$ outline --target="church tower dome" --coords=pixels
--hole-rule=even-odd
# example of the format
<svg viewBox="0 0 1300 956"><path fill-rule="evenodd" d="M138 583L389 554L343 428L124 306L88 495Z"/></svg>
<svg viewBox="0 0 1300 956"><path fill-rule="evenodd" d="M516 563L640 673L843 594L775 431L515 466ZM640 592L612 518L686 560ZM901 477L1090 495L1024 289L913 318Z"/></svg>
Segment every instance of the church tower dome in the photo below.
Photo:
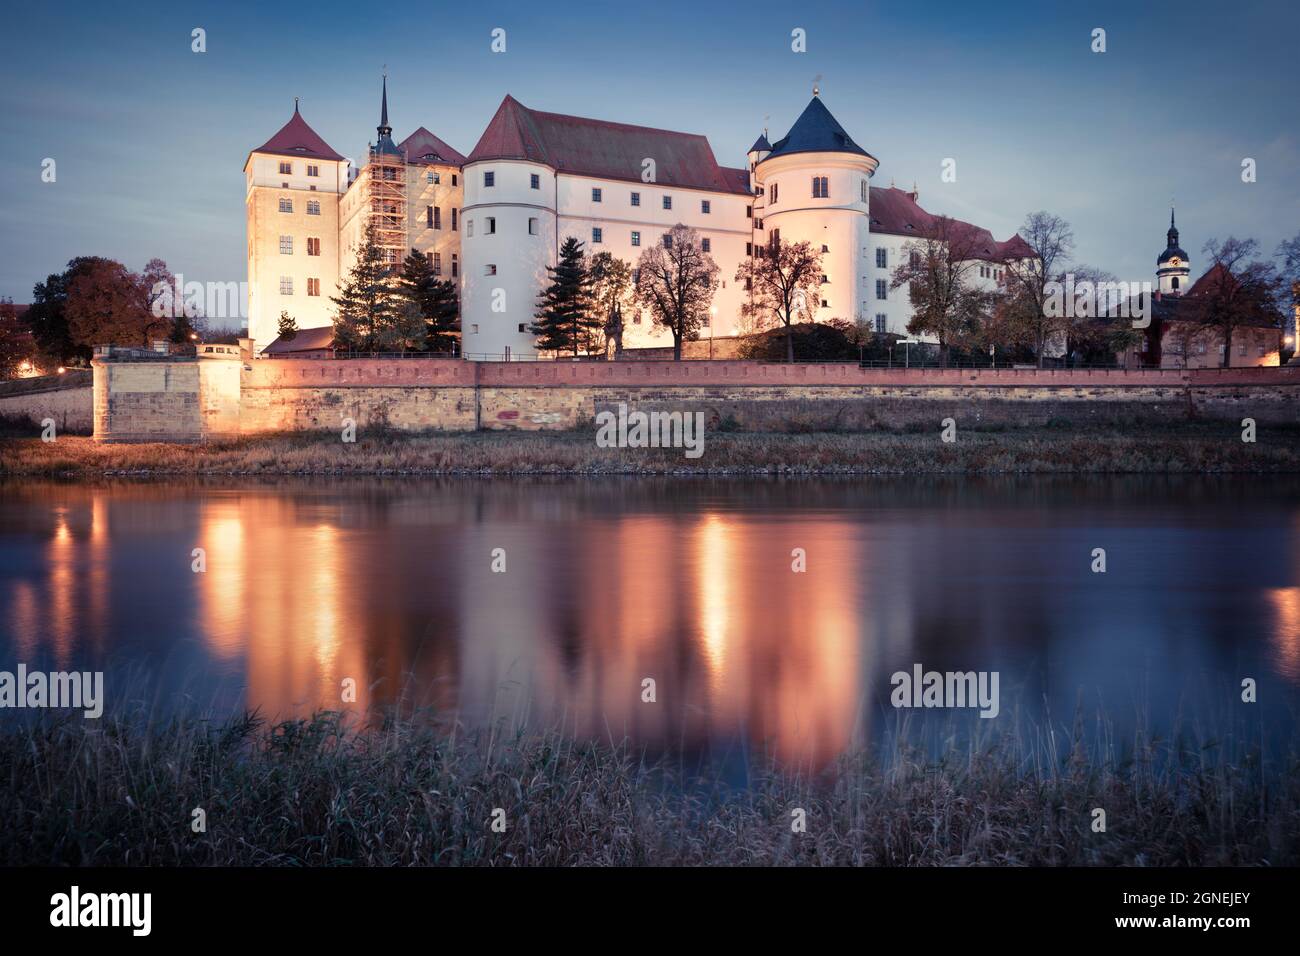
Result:
<svg viewBox="0 0 1300 956"><path fill-rule="evenodd" d="M1157 275L1159 292L1166 295L1180 295L1188 288L1190 275L1190 263L1188 255L1179 245L1179 234L1175 225L1174 212L1171 206L1171 216L1170 227L1167 233L1167 247L1159 256L1157 262Z"/></svg>

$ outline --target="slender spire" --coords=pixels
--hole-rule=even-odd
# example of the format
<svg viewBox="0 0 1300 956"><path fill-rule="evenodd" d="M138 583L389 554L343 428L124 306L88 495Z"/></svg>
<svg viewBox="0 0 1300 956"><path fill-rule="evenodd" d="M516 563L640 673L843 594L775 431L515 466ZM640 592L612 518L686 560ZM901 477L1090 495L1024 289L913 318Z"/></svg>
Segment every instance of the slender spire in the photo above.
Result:
<svg viewBox="0 0 1300 956"><path fill-rule="evenodd" d="M386 70L383 76L383 86L381 112L381 121L377 129L381 137L391 135L391 127L388 120L388 110L386 88Z"/></svg>
<svg viewBox="0 0 1300 956"><path fill-rule="evenodd" d="M299 114L299 97L295 95L294 100L295 106L294 110L295 114Z"/></svg>

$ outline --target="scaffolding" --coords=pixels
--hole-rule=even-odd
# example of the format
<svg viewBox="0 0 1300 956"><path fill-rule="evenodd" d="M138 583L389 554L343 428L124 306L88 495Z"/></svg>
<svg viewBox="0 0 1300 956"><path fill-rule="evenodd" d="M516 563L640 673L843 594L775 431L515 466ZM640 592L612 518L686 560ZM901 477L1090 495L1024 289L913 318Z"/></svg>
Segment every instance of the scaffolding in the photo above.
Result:
<svg viewBox="0 0 1300 956"><path fill-rule="evenodd" d="M384 261L398 267L407 253L407 209L405 160L401 155L373 148L368 166L367 199L369 210L369 223Z"/></svg>

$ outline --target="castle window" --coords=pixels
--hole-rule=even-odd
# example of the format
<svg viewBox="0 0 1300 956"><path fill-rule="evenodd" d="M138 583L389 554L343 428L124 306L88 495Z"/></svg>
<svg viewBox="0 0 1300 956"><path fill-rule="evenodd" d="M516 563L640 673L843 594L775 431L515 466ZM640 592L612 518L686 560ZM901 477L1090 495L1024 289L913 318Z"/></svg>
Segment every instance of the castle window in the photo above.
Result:
<svg viewBox="0 0 1300 956"><path fill-rule="evenodd" d="M746 242L746 256L753 256L753 242Z"/></svg>
<svg viewBox="0 0 1300 956"><path fill-rule="evenodd" d="M886 333L887 328L887 317L885 313L877 313L875 317L875 331L880 334Z"/></svg>
<svg viewBox="0 0 1300 956"><path fill-rule="evenodd" d="M307 214L318 216L321 214L319 200L309 200L307 204Z"/></svg>
<svg viewBox="0 0 1300 956"><path fill-rule="evenodd" d="M828 177L824 176L818 176L812 178L812 198L829 198L828 183Z"/></svg>
<svg viewBox="0 0 1300 956"><path fill-rule="evenodd" d="M670 232L663 235L663 247L669 249L673 248L673 238Z"/></svg>
<svg viewBox="0 0 1300 956"><path fill-rule="evenodd" d="M773 183L771 187L770 198L770 204L774 205L777 204L779 196L779 183Z"/></svg>
<svg viewBox="0 0 1300 956"><path fill-rule="evenodd" d="M485 275L490 276L495 276L497 273L497 268L496 264L488 263L485 267Z"/></svg>
<svg viewBox="0 0 1300 956"><path fill-rule="evenodd" d="M672 198L668 195L664 195L662 199L662 208L665 210L672 210Z"/></svg>
<svg viewBox="0 0 1300 956"><path fill-rule="evenodd" d="M821 279L821 284L826 284L830 282L826 274L822 274Z"/></svg>
<svg viewBox="0 0 1300 956"><path fill-rule="evenodd" d="M473 224L473 219L465 221L465 232L467 237L473 237L474 233Z"/></svg>
<svg viewBox="0 0 1300 956"><path fill-rule="evenodd" d="M495 175L493 171L485 171L483 177L483 184L485 188L495 187Z"/></svg>
<svg viewBox="0 0 1300 956"><path fill-rule="evenodd" d="M641 244L641 235L639 231L631 231L631 245L638 248Z"/></svg>
<svg viewBox="0 0 1300 956"><path fill-rule="evenodd" d="M824 244L823 244L821 248L822 253L829 253L829 249L828 245Z"/></svg>
<svg viewBox="0 0 1300 956"><path fill-rule="evenodd" d="M478 334L479 330L479 325L476 323L471 324L471 334Z"/></svg>
<svg viewBox="0 0 1300 956"><path fill-rule="evenodd" d="M527 323L517 323L517 331L521 333L526 333L527 329Z"/></svg>
<svg viewBox="0 0 1300 956"><path fill-rule="evenodd" d="M708 200L701 200L701 210L702 214L711 214L711 202Z"/></svg>
<svg viewBox="0 0 1300 956"><path fill-rule="evenodd" d="M454 278L458 277L459 271L458 254L453 253L451 257L451 276Z"/></svg>
<svg viewBox="0 0 1300 956"><path fill-rule="evenodd" d="M307 256L320 256L320 239L317 237L309 237L307 240Z"/></svg>
<svg viewBox="0 0 1300 956"><path fill-rule="evenodd" d="M602 188L593 187L591 190L592 203L598 203L602 202Z"/></svg>
<svg viewBox="0 0 1300 956"><path fill-rule="evenodd" d="M862 180L860 183L861 196L860 196L862 203L867 203L869 199L869 186L867 180Z"/></svg>
<svg viewBox="0 0 1300 956"><path fill-rule="evenodd" d="M442 270L441 254L435 251L432 255L432 271L435 276L441 276Z"/></svg>
<svg viewBox="0 0 1300 956"><path fill-rule="evenodd" d="M437 174L432 171L427 171L426 176L426 184L435 184L437 181Z"/></svg>
<svg viewBox="0 0 1300 956"><path fill-rule="evenodd" d="M397 178L397 169L394 167L389 167L387 166L382 168L382 179L386 181L395 181Z"/></svg>
<svg viewBox="0 0 1300 956"><path fill-rule="evenodd" d="M746 218L752 218L753 214L753 209L752 205L746 205Z"/></svg>
<svg viewBox="0 0 1300 956"><path fill-rule="evenodd" d="M496 233L496 217L486 217L486 225L485 234L491 235Z"/></svg>
<svg viewBox="0 0 1300 956"><path fill-rule="evenodd" d="M306 175L309 177L319 177L319 166L317 165L308 164L306 168Z"/></svg>
<svg viewBox="0 0 1300 956"><path fill-rule="evenodd" d="M279 164L279 173L282 175L292 175L292 163L287 161L281 161Z"/></svg>
<svg viewBox="0 0 1300 956"><path fill-rule="evenodd" d="M599 227L593 227L592 232L592 244L600 244L603 239L603 230Z"/></svg>
<svg viewBox="0 0 1300 956"><path fill-rule="evenodd" d="M432 228L434 217L433 207L431 205L426 207L426 228Z"/></svg>
<svg viewBox="0 0 1300 956"><path fill-rule="evenodd" d="M639 192L631 192L631 200L630 204L634 207L639 207L641 203L641 196Z"/></svg>
<svg viewBox="0 0 1300 956"><path fill-rule="evenodd" d="M291 276L280 276L279 289L281 295L293 295L293 280Z"/></svg>
<svg viewBox="0 0 1300 956"><path fill-rule="evenodd" d="M458 210L454 208L451 211L451 231L457 231L458 227Z"/></svg>
<svg viewBox="0 0 1300 956"><path fill-rule="evenodd" d="M879 300L887 300L887 281L879 278L876 282L876 298Z"/></svg>
<svg viewBox="0 0 1300 956"><path fill-rule="evenodd" d="M458 183L458 179L457 174L452 173L452 180L451 184L454 188Z"/></svg>
<svg viewBox="0 0 1300 956"><path fill-rule="evenodd" d="M432 225L434 229L441 230L442 226L441 221L441 208L435 206L433 209L433 218Z"/></svg>
<svg viewBox="0 0 1300 956"><path fill-rule="evenodd" d="M279 250L281 255L291 255L293 251L293 240L292 236L283 235L279 237Z"/></svg>
<svg viewBox="0 0 1300 956"><path fill-rule="evenodd" d="M291 198L279 198L279 212L284 213L293 213L293 203Z"/></svg>
<svg viewBox="0 0 1300 956"><path fill-rule="evenodd" d="M307 278L307 295L310 297L320 297L320 282L319 278Z"/></svg>
<svg viewBox="0 0 1300 956"><path fill-rule="evenodd" d="M1179 287L1179 277L1173 277L1171 281L1172 283L1172 289L1177 290Z"/></svg>
<svg viewBox="0 0 1300 956"><path fill-rule="evenodd" d="M530 174L530 188L535 189L540 189L540 178L539 174Z"/></svg>
<svg viewBox="0 0 1300 956"><path fill-rule="evenodd" d="M706 253L711 252L711 239L706 237L701 240L702 247L702 251Z"/></svg>
<svg viewBox="0 0 1300 956"><path fill-rule="evenodd" d="M538 226L539 220L535 217L530 217L528 220L528 235L538 235Z"/></svg>

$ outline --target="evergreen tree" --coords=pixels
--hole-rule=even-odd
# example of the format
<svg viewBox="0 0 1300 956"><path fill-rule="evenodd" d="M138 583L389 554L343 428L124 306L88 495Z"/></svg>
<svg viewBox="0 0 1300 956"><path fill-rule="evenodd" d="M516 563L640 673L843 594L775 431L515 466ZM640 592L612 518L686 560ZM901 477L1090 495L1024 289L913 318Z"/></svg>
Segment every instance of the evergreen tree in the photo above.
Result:
<svg viewBox="0 0 1300 956"><path fill-rule="evenodd" d="M455 283L437 278L426 256L413 249L403 262L402 281L402 292L408 303L414 307L422 323L422 349L435 352L452 352L460 337L458 300Z"/></svg>
<svg viewBox="0 0 1300 956"><path fill-rule="evenodd" d="M278 334L280 339L286 342L290 341L295 338L298 331L295 318L289 315L286 311L282 310L278 323Z"/></svg>
<svg viewBox="0 0 1300 956"><path fill-rule="evenodd" d="M410 317L396 276L376 243L373 226L368 224L363 246L338 296L331 298L337 308L334 323L336 342L341 348L358 351L375 351L406 347L405 334Z"/></svg>
<svg viewBox="0 0 1300 956"><path fill-rule="evenodd" d="M557 352L570 351L576 358L582 345L603 322L592 312L592 282L586 266L582 243L569 236L562 245L558 265L546 267L552 281L539 299L535 322L530 327L538 348Z"/></svg>

